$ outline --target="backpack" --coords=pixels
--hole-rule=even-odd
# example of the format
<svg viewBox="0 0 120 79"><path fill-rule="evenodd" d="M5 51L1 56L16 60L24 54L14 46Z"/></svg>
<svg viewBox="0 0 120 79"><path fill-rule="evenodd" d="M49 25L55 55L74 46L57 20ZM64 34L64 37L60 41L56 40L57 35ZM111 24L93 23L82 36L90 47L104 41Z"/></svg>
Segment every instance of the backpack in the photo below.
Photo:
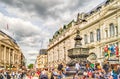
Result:
<svg viewBox="0 0 120 79"><path fill-rule="evenodd" d="M63 66L64 65L60 64L58 66L58 70L62 70Z"/></svg>
<svg viewBox="0 0 120 79"><path fill-rule="evenodd" d="M48 79L48 75L44 72L46 71L43 71L40 76L40 79Z"/></svg>

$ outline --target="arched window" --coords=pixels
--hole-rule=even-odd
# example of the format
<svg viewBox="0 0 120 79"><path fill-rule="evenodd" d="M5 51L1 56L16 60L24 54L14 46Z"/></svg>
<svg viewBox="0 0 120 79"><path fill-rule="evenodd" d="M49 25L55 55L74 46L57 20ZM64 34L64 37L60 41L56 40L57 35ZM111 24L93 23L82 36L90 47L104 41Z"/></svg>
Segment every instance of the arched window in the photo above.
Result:
<svg viewBox="0 0 120 79"><path fill-rule="evenodd" d="M86 45L88 42L88 38L86 34L84 36L84 41Z"/></svg>
<svg viewBox="0 0 120 79"><path fill-rule="evenodd" d="M94 37L93 32L90 32L90 42L94 42Z"/></svg>
<svg viewBox="0 0 120 79"><path fill-rule="evenodd" d="M112 22L110 25L110 37L115 35L115 31L114 24Z"/></svg>
<svg viewBox="0 0 120 79"><path fill-rule="evenodd" d="M101 38L100 29L97 29L97 41L100 41Z"/></svg>

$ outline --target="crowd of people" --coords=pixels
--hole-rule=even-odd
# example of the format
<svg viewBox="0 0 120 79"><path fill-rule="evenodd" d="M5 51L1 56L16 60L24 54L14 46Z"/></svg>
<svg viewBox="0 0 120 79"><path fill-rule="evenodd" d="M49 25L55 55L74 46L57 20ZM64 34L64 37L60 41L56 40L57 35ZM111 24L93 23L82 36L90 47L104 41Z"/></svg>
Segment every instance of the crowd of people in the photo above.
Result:
<svg viewBox="0 0 120 79"><path fill-rule="evenodd" d="M73 75L68 75L67 72L71 70L71 67L68 65L66 65L62 63L59 64L57 68L52 68L54 67L50 68L37 69L23 70L13 71L7 70L0 70L0 79L66 79L66 78L68 79L69 76L71 77L69 79L120 79L120 66L119 64L115 65L108 63L110 62L106 62L101 66L98 62L97 64L87 63L80 63L78 62L74 65L75 73L71 74ZM82 74L80 74L81 72L82 70Z"/></svg>
<svg viewBox="0 0 120 79"><path fill-rule="evenodd" d="M78 66L79 66L79 69L80 71L83 70L83 73L81 77L78 76L79 73L78 70L77 71L77 75L76 73L77 77L78 78L72 78L75 79L120 79L120 65L118 64L111 64L107 61L105 61L102 66L98 63L94 64L90 63L89 64L85 64L85 68L83 69L80 63L79 65L78 64L78 63L74 66L76 66L76 69L78 69Z"/></svg>
<svg viewBox="0 0 120 79"><path fill-rule="evenodd" d="M56 69L52 68L48 69L49 68L45 68L41 69L36 69L22 70L15 71L9 70L2 70L4 69L0 70L0 79L59 79L63 78L61 75L61 70L63 69L60 68Z"/></svg>

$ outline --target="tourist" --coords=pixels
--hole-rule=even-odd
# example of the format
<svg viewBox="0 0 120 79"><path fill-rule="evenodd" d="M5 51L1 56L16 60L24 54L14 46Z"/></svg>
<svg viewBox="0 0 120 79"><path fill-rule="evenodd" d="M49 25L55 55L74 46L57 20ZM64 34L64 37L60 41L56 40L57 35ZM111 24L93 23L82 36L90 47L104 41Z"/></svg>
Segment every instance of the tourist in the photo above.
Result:
<svg viewBox="0 0 120 79"><path fill-rule="evenodd" d="M79 62L76 62L75 66L76 72L77 74L80 68Z"/></svg>
<svg viewBox="0 0 120 79"><path fill-rule="evenodd" d="M3 71L4 70L0 70L0 79L8 79L4 76Z"/></svg>
<svg viewBox="0 0 120 79"><path fill-rule="evenodd" d="M44 68L40 75L40 79L48 79L48 74L47 70L49 69Z"/></svg>
<svg viewBox="0 0 120 79"><path fill-rule="evenodd" d="M60 71L62 70L63 66L63 64L61 63L59 64L57 69Z"/></svg>

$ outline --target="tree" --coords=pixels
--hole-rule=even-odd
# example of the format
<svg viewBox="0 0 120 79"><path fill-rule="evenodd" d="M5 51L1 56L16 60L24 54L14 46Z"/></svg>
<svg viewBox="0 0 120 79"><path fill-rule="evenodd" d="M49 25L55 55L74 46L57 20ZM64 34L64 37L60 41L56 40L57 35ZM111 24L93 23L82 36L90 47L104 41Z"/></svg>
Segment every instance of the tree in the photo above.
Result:
<svg viewBox="0 0 120 79"><path fill-rule="evenodd" d="M33 67L33 64L29 64L28 67L30 69L34 68Z"/></svg>

